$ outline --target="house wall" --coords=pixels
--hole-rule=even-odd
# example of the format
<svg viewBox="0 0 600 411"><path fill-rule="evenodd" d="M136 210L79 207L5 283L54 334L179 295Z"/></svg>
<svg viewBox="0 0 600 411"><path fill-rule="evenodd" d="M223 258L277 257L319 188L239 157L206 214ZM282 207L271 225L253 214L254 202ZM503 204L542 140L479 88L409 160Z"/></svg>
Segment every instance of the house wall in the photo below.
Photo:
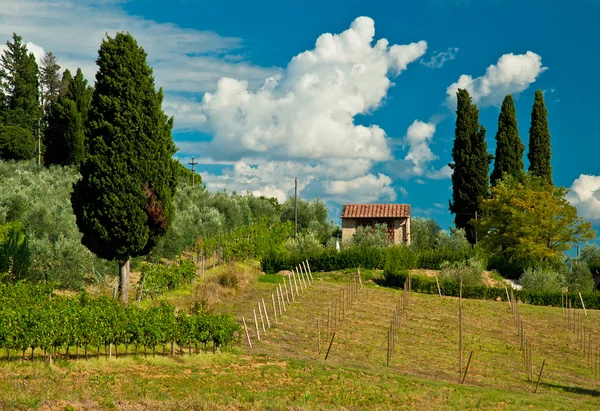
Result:
<svg viewBox="0 0 600 411"><path fill-rule="evenodd" d="M349 219L346 218L342 219L342 243L346 242L351 240L353 236L356 231L356 220L354 219Z"/></svg>
<svg viewBox="0 0 600 411"><path fill-rule="evenodd" d="M394 220L394 244L400 244L404 243L408 245L410 244L410 217L406 218L400 218ZM356 231L357 223L356 219L343 218L342 221L342 243L350 241Z"/></svg>

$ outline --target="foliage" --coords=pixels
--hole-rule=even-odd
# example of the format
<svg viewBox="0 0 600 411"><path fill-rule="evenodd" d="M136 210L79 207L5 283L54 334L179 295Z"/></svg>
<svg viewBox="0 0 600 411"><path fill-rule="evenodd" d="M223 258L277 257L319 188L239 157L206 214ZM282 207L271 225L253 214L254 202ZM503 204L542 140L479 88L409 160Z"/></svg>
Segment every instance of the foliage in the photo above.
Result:
<svg viewBox="0 0 600 411"><path fill-rule="evenodd" d="M565 285L565 279L563 273L550 267L544 266L536 266L534 267L528 267L520 278L520 283L524 290L535 292L557 292L562 290Z"/></svg>
<svg viewBox="0 0 600 411"><path fill-rule="evenodd" d="M566 200L567 190L561 187L555 187L546 183L542 179L526 174L521 181L508 175L493 188L492 197L482 202L482 218L475 223L478 231L487 233L481 242L490 254L500 254L509 261L523 261L533 263L543 261L554 263L561 261L564 252L574 243L583 242L596 236L592 226L577 215L577 209Z"/></svg>
<svg viewBox="0 0 600 411"><path fill-rule="evenodd" d="M26 236L22 231L21 225L7 224L10 228L8 232L0 238L0 273L11 273L6 278L9 282L26 278L30 266L32 262L32 257L28 241Z"/></svg>
<svg viewBox="0 0 600 411"><path fill-rule="evenodd" d="M185 284L190 284L196 275L194 264L190 261L182 259L178 259L176 263L170 265L158 264L143 262L140 266L141 277L140 282L140 288L143 281L142 298L146 297L153 298L163 294L168 291L178 288Z"/></svg>
<svg viewBox="0 0 600 411"><path fill-rule="evenodd" d="M320 242L318 238L318 234L310 229L301 233L296 237L291 237L286 240L284 247L287 252L293 255L313 256L321 251L322 247Z"/></svg>
<svg viewBox="0 0 600 411"><path fill-rule="evenodd" d="M62 84L60 76L60 65L56 62L56 58L51 51L45 54L41 64L39 78L41 89L41 97L44 113L48 113L53 104L57 101L61 90Z"/></svg>
<svg viewBox="0 0 600 411"><path fill-rule="evenodd" d="M319 199L310 202L300 199L297 200L298 228L298 232L301 233L310 229L315 232L320 243L324 244L331 235L334 229L333 223L327 220L327 208L325 202ZM290 198L281 205L281 221L294 223L295 219L294 206L294 198Z"/></svg>
<svg viewBox="0 0 600 411"><path fill-rule="evenodd" d="M464 286L475 286L484 284L482 274L485 268L483 262L479 259L473 257L467 260L452 262L446 261L439 265L441 270L439 276L442 282L460 282L462 280Z"/></svg>
<svg viewBox="0 0 600 411"><path fill-rule="evenodd" d="M80 167L82 179L75 184L72 201L78 227L83 234L82 243L99 256L108 260L119 262L122 269L131 257L148 254L165 234L174 214L173 199L177 179L175 162L172 158L175 148L171 136L173 121L162 112L163 92L155 90L154 80L151 69L146 62L147 55L130 34L119 33L113 38L109 37L102 42L97 63L99 67L96 77L95 89L90 107L88 121L88 155ZM122 275L120 284L121 296L125 301L128 287L127 275Z"/></svg>
<svg viewBox="0 0 600 411"><path fill-rule="evenodd" d="M600 274L600 247L595 244L586 244L583 248L581 255L581 261L585 262L594 276Z"/></svg>
<svg viewBox="0 0 600 411"><path fill-rule="evenodd" d="M504 99L498 121L498 129L496 135L496 150L494 166L490 179L492 186L495 186L498 181L506 174L518 178L524 173L523 156L525 147L519 136L516 112L512 95L508 94Z"/></svg>
<svg viewBox="0 0 600 411"><path fill-rule="evenodd" d="M411 247L417 250L433 249L436 245L438 234L442 231L440 227L436 222L436 221L430 218L426 219L425 218L415 217L410 220Z"/></svg>
<svg viewBox="0 0 600 411"><path fill-rule="evenodd" d="M61 95L51 107L48 114L48 126L44 134L44 141L46 149L44 156L44 161L46 165L56 164L65 166L70 165L78 166L84 158L85 151L84 144L84 129L82 117L78 110L75 102Z"/></svg>
<svg viewBox="0 0 600 411"><path fill-rule="evenodd" d="M9 160L29 160L35 157L35 142L33 134L28 129L17 126L0 126L0 159Z"/></svg>
<svg viewBox="0 0 600 411"><path fill-rule="evenodd" d="M34 286L24 283L12 285L0 284L0 348L22 351L24 356L26 349L38 348L51 352L64 348L68 351L70 347L84 348L86 359L88 347L98 347L109 344L130 346L150 348L154 351L157 346L175 342L180 345L188 345L212 342L215 348L229 346L239 338L240 328L229 315L210 315L202 313L191 315L175 311L174 307L164 303L160 306L146 309L135 307L124 307L115 300L106 298L93 299L83 292L75 298L56 296L48 297L53 290L45 285Z"/></svg>
<svg viewBox="0 0 600 411"><path fill-rule="evenodd" d="M467 238L472 245L476 242L476 234L474 228L469 223L480 210L480 202L488 196L488 180L490 156L487 152L487 144L485 140L485 128L479 125L479 112L466 89L459 89L457 93L457 114L454 145L452 150L453 162L449 165L453 171L452 176L452 200L450 204L450 210L455 216L455 226L466 230Z"/></svg>
<svg viewBox="0 0 600 411"><path fill-rule="evenodd" d="M110 269L115 270L104 261L99 259L81 244L81 234L77 228L69 197L72 185L79 176L73 168L61 167L40 168L25 162L17 163L0 161L0 224L20 224L28 239L33 261L26 278L32 281L46 280L57 283L62 288L80 288L85 278L90 278L91 272L102 276Z"/></svg>
<svg viewBox="0 0 600 411"><path fill-rule="evenodd" d="M439 231L437 235L435 246L436 249L441 249L455 251L462 251L472 248L468 241L466 237L466 231L463 229L458 228L458 229L451 231L450 233L444 230Z"/></svg>
<svg viewBox="0 0 600 411"><path fill-rule="evenodd" d="M588 293L593 291L595 283L590 269L585 262L573 262L570 267L564 266L563 274L566 286L570 292L577 292Z"/></svg>
<svg viewBox="0 0 600 411"><path fill-rule="evenodd" d="M386 224L377 224L373 227L361 226L357 228L351 240L351 245L359 247L376 247L380 248L390 246L391 242L388 237L387 226Z"/></svg>
<svg viewBox="0 0 600 411"><path fill-rule="evenodd" d="M0 58L0 116L5 125L17 126L32 132L34 126L41 116L41 109L39 101L39 91L38 68L35 57L32 53L28 53L27 46L22 42L22 38L13 32L12 42L7 41L6 46Z"/></svg>
<svg viewBox="0 0 600 411"><path fill-rule="evenodd" d="M529 171L532 175L540 178L548 184L553 185L552 175L551 158L551 138L547 118L547 112L542 91L536 90L531 116L531 123L529 131L529 150L528 154L529 164Z"/></svg>

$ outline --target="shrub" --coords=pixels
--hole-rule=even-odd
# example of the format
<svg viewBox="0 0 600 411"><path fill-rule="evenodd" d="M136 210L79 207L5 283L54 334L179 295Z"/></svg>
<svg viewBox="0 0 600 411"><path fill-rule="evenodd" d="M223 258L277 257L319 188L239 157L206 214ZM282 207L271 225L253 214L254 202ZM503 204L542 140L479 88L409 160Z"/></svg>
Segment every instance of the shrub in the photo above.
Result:
<svg viewBox="0 0 600 411"><path fill-rule="evenodd" d="M594 281L589 267L583 262L574 262L571 267L565 266L563 273L565 280L565 284L570 292L579 292L586 293L594 291Z"/></svg>
<svg viewBox="0 0 600 411"><path fill-rule="evenodd" d="M315 231L309 229L308 231L301 233L296 237L292 237L287 239L284 246L287 252L293 255L300 255L305 257L309 257L317 254L322 248L321 244Z"/></svg>
<svg viewBox="0 0 600 411"><path fill-rule="evenodd" d="M0 126L0 159L7 160L29 160L35 157L35 142L33 134L29 130L16 126Z"/></svg>
<svg viewBox="0 0 600 411"><path fill-rule="evenodd" d="M5 237L0 239L0 273L10 273L6 280L11 281L21 280L27 278L30 266L32 262L32 257L28 241L20 226L14 225Z"/></svg>
<svg viewBox="0 0 600 411"><path fill-rule="evenodd" d="M562 273L549 267L538 265L538 266L527 268L521 277L520 282L524 290L532 292L542 293L553 292L559 292L565 285L565 279Z"/></svg>
<svg viewBox="0 0 600 411"><path fill-rule="evenodd" d="M386 224L376 224L374 228L362 226L357 228L351 240L351 244L356 247L386 247L391 244L388 236Z"/></svg>
<svg viewBox="0 0 600 411"><path fill-rule="evenodd" d="M482 261L476 258L472 258L467 261L453 262L447 261L441 264L441 271L439 275L440 278L443 283L460 283L462 278L463 286L483 286L482 275L484 268Z"/></svg>

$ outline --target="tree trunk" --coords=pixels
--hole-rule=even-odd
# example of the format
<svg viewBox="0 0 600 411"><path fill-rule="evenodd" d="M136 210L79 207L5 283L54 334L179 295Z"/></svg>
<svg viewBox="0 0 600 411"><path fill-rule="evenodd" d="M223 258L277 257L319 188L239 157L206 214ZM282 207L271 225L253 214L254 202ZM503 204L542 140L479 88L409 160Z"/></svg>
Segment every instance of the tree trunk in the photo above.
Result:
<svg viewBox="0 0 600 411"><path fill-rule="evenodd" d="M125 261L119 263L120 276L119 287L119 294L121 301L125 304L127 304L128 300L129 282L130 258Z"/></svg>

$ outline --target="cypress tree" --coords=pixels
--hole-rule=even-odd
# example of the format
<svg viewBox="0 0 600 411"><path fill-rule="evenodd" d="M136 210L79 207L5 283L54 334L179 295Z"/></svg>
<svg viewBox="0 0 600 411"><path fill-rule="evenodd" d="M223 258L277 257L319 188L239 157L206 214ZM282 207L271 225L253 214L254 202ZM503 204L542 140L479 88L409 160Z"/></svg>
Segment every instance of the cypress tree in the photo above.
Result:
<svg viewBox="0 0 600 411"><path fill-rule="evenodd" d="M102 42L97 60L98 68L94 92L88 115L88 153L80 169L82 177L74 186L72 202L78 226L83 235L81 242L99 257L118 262L120 270L119 292L122 301L127 302L129 282L129 258L149 253L165 233L174 215L173 198L176 182L176 164L172 158L175 148L171 136L173 119L166 116L162 110L163 92L155 89L152 70L146 63L146 54L130 34L118 33L114 38L108 37Z"/></svg>
<svg viewBox="0 0 600 411"><path fill-rule="evenodd" d="M48 116L51 107L57 100L59 96L61 87L60 68L53 53L49 52L44 57L40 70L40 84L42 87L42 104L45 116Z"/></svg>
<svg viewBox="0 0 600 411"><path fill-rule="evenodd" d="M56 103L52 105L48 118L48 125L45 131L45 144L46 148L45 152L44 161L46 165L56 164L65 166L70 165L79 165L83 159L84 155L84 134L83 121L81 116L74 101L61 95Z"/></svg>
<svg viewBox="0 0 600 411"><path fill-rule="evenodd" d="M498 129L495 137L497 142L494 166L491 176L491 183L493 187L502 178L505 173L517 178L523 173L524 169L523 161L524 145L519 136L515 107L512 95L507 95L504 100L502 106L498 121Z"/></svg>
<svg viewBox="0 0 600 411"><path fill-rule="evenodd" d="M87 122L88 112L93 93L93 88L89 86L87 81L84 77L80 68L78 68L75 77L68 81L68 85L66 91L66 97L75 102L77 109L81 116L84 124Z"/></svg>
<svg viewBox="0 0 600 411"><path fill-rule="evenodd" d="M452 154L454 162L448 165L453 169L452 180L453 192L449 210L455 215L455 224L457 228L465 229L468 241L474 244L477 240L475 229L470 223L479 211L480 203L488 194L490 156L487 152L487 144L485 140L485 128L479 125L479 112L466 89L459 89L457 93L457 113L454 144Z"/></svg>
<svg viewBox="0 0 600 411"><path fill-rule="evenodd" d="M1 111L3 122L7 125L18 126L32 132L41 115L41 109L39 99L39 91L38 66L33 54L27 52L27 47L22 42L21 37L13 33L13 41L6 42L6 48L0 59L0 89Z"/></svg>
<svg viewBox="0 0 600 411"><path fill-rule="evenodd" d="M550 133L547 118L547 110L544 101L543 94L540 90L536 90L534 102L531 115L531 125L529 131L529 147L528 158L530 163L529 167L529 171L532 175L540 177L550 184L553 184L551 162L551 152Z"/></svg>

